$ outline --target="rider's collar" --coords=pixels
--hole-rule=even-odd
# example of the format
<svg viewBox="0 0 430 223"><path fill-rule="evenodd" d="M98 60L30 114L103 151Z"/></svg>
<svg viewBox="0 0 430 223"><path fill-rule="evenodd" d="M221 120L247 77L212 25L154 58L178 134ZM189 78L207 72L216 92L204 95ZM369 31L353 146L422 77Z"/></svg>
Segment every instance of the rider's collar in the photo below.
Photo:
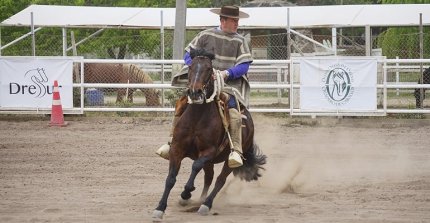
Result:
<svg viewBox="0 0 430 223"><path fill-rule="evenodd" d="M222 30L220 26L219 26L215 28L218 30L216 31L220 31L227 34L237 34L237 32L233 33L229 33Z"/></svg>

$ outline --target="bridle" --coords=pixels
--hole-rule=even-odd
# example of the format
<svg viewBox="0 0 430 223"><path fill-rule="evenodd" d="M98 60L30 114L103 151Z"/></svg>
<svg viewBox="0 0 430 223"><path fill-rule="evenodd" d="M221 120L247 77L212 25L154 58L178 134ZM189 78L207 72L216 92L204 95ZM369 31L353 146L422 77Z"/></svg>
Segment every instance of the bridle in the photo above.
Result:
<svg viewBox="0 0 430 223"><path fill-rule="evenodd" d="M210 74L207 80L203 85L202 89L205 101L207 103L214 101L215 96L219 97L220 94L224 85L224 80L222 75L220 71L213 68L213 74L215 78L213 82L214 82L214 87L212 95L208 98L206 98L207 87L210 85L212 77ZM193 102L189 95L188 96L188 102L189 104L193 104ZM204 56L195 56L199 58L204 58L209 59L208 57Z"/></svg>

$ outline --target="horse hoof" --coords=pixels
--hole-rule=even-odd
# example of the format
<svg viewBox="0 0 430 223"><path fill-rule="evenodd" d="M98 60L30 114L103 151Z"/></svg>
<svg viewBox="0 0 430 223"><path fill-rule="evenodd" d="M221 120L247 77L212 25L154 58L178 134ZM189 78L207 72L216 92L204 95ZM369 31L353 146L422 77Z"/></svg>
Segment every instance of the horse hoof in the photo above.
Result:
<svg viewBox="0 0 430 223"><path fill-rule="evenodd" d="M209 214L209 207L205 205L202 204L199 209L198 211L198 215L199 214L203 216L205 216Z"/></svg>
<svg viewBox="0 0 430 223"><path fill-rule="evenodd" d="M190 199L187 200L183 199L180 197L179 199L179 203L178 201L179 205L184 206L186 206L190 204Z"/></svg>
<svg viewBox="0 0 430 223"><path fill-rule="evenodd" d="M163 218L164 212L159 210L154 210L153 214L152 216L153 220L161 220Z"/></svg>

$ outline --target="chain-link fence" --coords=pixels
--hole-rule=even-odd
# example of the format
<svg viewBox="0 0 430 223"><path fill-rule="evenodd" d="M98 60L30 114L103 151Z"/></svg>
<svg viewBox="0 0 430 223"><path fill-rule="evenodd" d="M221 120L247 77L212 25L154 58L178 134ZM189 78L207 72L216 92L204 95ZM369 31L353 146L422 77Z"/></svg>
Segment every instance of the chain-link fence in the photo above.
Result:
<svg viewBox="0 0 430 223"><path fill-rule="evenodd" d="M173 30L166 30L163 34L158 30L118 29L73 29L67 29L67 56L74 56L74 45L76 50L75 54L89 58L133 59L137 58L160 59L171 59L173 50ZM388 29L376 32L371 38L372 54L389 58L402 58L407 59L420 58L420 34L417 28L397 33ZM332 48L332 35L325 29L303 29L291 34L291 47L292 56L315 56L334 55ZM288 39L286 30L269 31L265 30L251 30L246 32L250 38L254 59L270 59L274 60L287 58ZM358 29L345 28L338 30L336 41L337 55L342 56L365 56L365 45L364 28ZM44 28L35 33L36 51L36 56L63 56L63 32L61 28ZM28 56L32 54L32 44L31 35L2 50L0 55L7 56ZM2 27L1 46L5 45L20 37L7 35L15 30L23 32L23 28L11 27ZM430 55L430 30L426 27L423 34L424 59ZM198 31L192 30L186 32L186 43L190 42Z"/></svg>
<svg viewBox="0 0 430 223"><path fill-rule="evenodd" d="M66 51L67 56L76 55L94 59L172 59L173 46L173 30L167 30L162 34L160 30L92 29L71 29L66 29L67 46ZM169 83L172 75L172 65L155 64L110 64L103 67L95 63L85 65L85 83L121 83L125 84L140 83ZM90 106L99 106L96 99L103 95L103 104L108 106L120 103L124 106L173 106L176 92L169 89L160 89L116 88L110 89L90 88L85 90L87 94L85 103ZM412 32L396 34L395 38L385 35L388 30L376 30L380 34L371 36L372 55L383 56L390 58L415 59L420 57L420 34L415 27ZM250 30L245 33L249 37L254 59L275 60L287 59L288 38L285 30L272 31L262 30ZM292 56L327 56L334 55L332 48L332 35L326 30L305 30L297 30L298 34L292 34ZM364 28L352 30L344 29L337 32L337 56L366 56ZM36 51L36 56L63 56L63 30L59 28L45 28L35 33ZM268 64L259 66L252 66L249 74L250 80L254 83L264 83L289 84L288 67L274 67ZM289 90L261 89L252 89L252 97L250 104L258 107L270 104L272 106L282 106L289 103ZM393 106L407 107L416 107L427 106L423 101L426 97L426 91L414 88L406 89L388 90L393 102ZM413 84L420 83L428 84L430 77L424 75L421 83L420 64L413 64L407 69L388 69L387 80L390 83ZM1 51L1 56L32 56L32 44L31 35L14 44L9 46ZM25 28L9 27L2 27L1 46L7 44L20 37L4 35L14 30L21 30ZM430 30L426 27L423 34L424 58L429 58L430 52ZM199 31L191 30L186 33L186 43L190 42ZM75 99L74 103L77 107L81 101ZM76 91L77 99L81 92ZM79 79L75 78L75 83L79 83Z"/></svg>
<svg viewBox="0 0 430 223"><path fill-rule="evenodd" d="M413 33L404 33L392 36L388 29L384 32L371 36L371 55L378 56L384 56L390 58L416 59L420 58L420 34L415 30L411 30ZM297 34L291 33L291 50L292 56L326 56L335 55L332 44L332 34L319 34L322 30L297 30ZM288 39L286 31L280 33L259 35L252 35L251 41L253 50L254 58L259 59L286 59L287 55ZM347 29L340 29L336 35L336 55L341 56L366 56L366 45L365 41L364 30L358 35L356 31L347 33ZM425 29L423 35L423 48L424 58L430 57L430 29Z"/></svg>

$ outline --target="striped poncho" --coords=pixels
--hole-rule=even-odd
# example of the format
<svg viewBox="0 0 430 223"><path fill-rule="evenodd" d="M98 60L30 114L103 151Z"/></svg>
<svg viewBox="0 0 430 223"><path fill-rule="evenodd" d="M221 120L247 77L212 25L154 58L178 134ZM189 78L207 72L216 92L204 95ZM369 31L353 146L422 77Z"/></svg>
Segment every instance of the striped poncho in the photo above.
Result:
<svg viewBox="0 0 430 223"><path fill-rule="evenodd" d="M227 69L242 63L251 63L253 59L251 53L247 40L242 36L236 33L228 33L224 32L218 28L212 28L201 32L195 37L185 49L188 52L192 49L203 49L214 54L215 58L212 62L213 68L220 70L227 70ZM247 76L245 75L240 78L226 81L226 85L224 89L225 92L236 96L239 101L246 106L248 106L249 90L250 92ZM172 84L174 86L184 86L187 81L188 66L186 64L178 74L173 77ZM233 91L234 87L237 91Z"/></svg>

